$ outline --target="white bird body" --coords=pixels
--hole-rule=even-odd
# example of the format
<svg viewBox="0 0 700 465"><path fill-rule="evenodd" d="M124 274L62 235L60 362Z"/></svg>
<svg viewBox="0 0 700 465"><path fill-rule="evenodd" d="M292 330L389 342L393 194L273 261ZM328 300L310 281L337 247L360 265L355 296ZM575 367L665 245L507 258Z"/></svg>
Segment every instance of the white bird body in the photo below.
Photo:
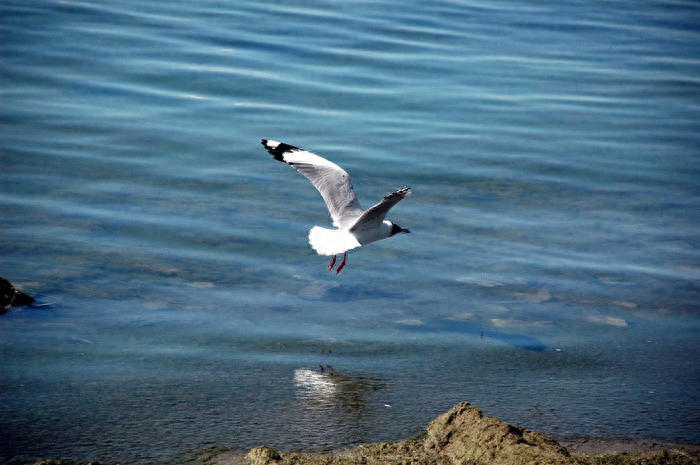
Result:
<svg viewBox="0 0 700 465"><path fill-rule="evenodd" d="M394 224L388 220L384 220L376 226L371 228L355 230L353 234L361 245L366 245L373 242L391 237L396 232L392 233Z"/></svg>
<svg viewBox="0 0 700 465"><path fill-rule="evenodd" d="M313 227L309 233L309 242L312 248L321 255L336 255L361 246L392 236L392 222L384 220L379 227L351 232L344 229L329 229L318 226Z"/></svg>
<svg viewBox="0 0 700 465"><path fill-rule="evenodd" d="M326 159L307 151L281 142L263 139L262 144L277 160L289 164L310 180L323 197L336 229L329 229L316 226L309 231L309 243L318 254L334 256L328 269L332 270L338 254L343 253L345 258L336 271L338 273L346 265L347 251L394 235L401 232L410 233L408 229L402 228L394 223L385 219L386 214L398 202L410 194L410 188L403 188L386 196L377 204L367 210L363 210L356 196L348 175L342 168Z"/></svg>
<svg viewBox="0 0 700 465"><path fill-rule="evenodd" d="M361 246L362 245L354 235L343 229L331 229L315 226L309 232L309 242L311 246L318 254L327 256L336 255Z"/></svg>

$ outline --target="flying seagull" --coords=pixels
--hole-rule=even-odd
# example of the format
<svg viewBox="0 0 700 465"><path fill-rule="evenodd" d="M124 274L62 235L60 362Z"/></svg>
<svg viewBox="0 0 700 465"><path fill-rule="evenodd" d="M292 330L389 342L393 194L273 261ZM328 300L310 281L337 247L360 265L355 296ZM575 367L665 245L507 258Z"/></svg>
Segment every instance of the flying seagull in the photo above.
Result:
<svg viewBox="0 0 700 465"><path fill-rule="evenodd" d="M336 229L329 229L316 226L309 231L309 244L319 254L333 257L328 267L329 272L333 270L338 254L343 253L343 260L336 270L337 275L347 263L347 251L373 242L393 236L398 233L409 233L409 230L385 219L386 215L393 206L411 193L411 188L403 188L386 196L377 204L367 210L363 210L357 198L348 175L342 168L330 161L308 151L277 141L263 139L262 144L275 159L290 165L311 181L323 197Z"/></svg>

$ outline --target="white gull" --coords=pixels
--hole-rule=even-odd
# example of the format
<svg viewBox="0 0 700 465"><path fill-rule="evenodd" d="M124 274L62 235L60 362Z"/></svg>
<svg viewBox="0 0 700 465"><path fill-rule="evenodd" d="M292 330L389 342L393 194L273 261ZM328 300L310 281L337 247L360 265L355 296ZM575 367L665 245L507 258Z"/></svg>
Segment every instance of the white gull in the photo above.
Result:
<svg viewBox="0 0 700 465"><path fill-rule="evenodd" d="M328 160L308 151L278 141L263 139L262 144L276 160L287 163L311 181L323 197L336 229L329 229L316 226L309 231L309 244L319 254L333 257L328 267L329 272L333 269L338 254L344 253L343 261L337 268L336 273L340 272L347 263L347 251L400 233L409 233L409 230L385 219L386 215L393 206L411 193L411 188L403 188L386 196L377 204L366 210L362 209L352 186L349 175L340 167Z"/></svg>

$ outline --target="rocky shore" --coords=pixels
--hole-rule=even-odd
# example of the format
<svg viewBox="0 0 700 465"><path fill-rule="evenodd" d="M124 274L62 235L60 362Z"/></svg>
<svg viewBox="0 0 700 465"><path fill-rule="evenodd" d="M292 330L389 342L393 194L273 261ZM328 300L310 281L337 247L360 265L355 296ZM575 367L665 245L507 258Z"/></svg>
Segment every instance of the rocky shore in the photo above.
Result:
<svg viewBox="0 0 700 465"><path fill-rule="evenodd" d="M352 449L320 454L277 451L265 446L255 447L247 455L232 451L216 451L182 463L201 465L376 465L402 464L423 465L484 465L491 464L514 465L700 465L700 446L695 445L681 446L650 443L636 443L595 440L572 441L567 447L542 434L509 424L495 418L485 417L474 405L464 402L457 405L431 422L421 437L401 442L362 445ZM67 461L41 460L34 465L75 465Z"/></svg>

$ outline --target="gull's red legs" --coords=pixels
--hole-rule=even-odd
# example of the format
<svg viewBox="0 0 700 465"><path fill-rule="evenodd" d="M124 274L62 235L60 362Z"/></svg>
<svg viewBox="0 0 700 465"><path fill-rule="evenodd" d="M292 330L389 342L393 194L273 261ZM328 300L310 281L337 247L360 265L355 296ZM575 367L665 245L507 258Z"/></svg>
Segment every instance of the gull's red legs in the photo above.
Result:
<svg viewBox="0 0 700 465"><path fill-rule="evenodd" d="M336 271L336 274L340 273L340 272L346 264L347 258L347 251L346 253L345 251L343 260L339 266Z"/></svg>
<svg viewBox="0 0 700 465"><path fill-rule="evenodd" d="M334 265L335 265L337 257L337 255L334 255L329 265L328 266L328 271L332 271Z"/></svg>

